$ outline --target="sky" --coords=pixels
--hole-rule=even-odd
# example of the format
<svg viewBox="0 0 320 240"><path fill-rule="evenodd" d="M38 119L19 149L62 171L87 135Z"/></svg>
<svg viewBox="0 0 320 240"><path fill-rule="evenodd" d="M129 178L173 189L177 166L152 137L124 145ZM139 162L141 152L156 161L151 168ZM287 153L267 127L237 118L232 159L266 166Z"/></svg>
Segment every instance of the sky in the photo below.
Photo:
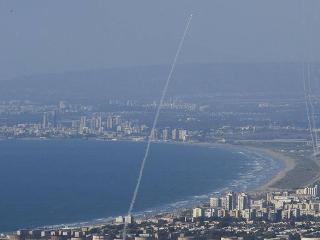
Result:
<svg viewBox="0 0 320 240"><path fill-rule="evenodd" d="M320 47L315 44L320 41L320 3L316 0L172 0L155 1L151 0L57 0L53 1L43 0L0 0L0 80L5 80L23 75L119 67L154 65L171 63L188 17L192 12L193 16L190 30L178 63L254 62L283 62L300 61L308 52L307 57L314 60L320 60Z"/></svg>

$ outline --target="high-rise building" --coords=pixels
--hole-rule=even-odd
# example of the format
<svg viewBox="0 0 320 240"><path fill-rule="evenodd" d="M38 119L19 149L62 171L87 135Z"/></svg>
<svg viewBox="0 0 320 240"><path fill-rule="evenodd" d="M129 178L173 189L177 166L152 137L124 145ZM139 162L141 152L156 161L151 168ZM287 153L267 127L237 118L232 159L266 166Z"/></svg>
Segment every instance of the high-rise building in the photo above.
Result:
<svg viewBox="0 0 320 240"><path fill-rule="evenodd" d="M163 141L168 141L169 139L169 130L170 129L167 128L163 129L162 134Z"/></svg>
<svg viewBox="0 0 320 240"><path fill-rule="evenodd" d="M107 129L113 129L113 119L111 115L110 114L107 118Z"/></svg>
<svg viewBox="0 0 320 240"><path fill-rule="evenodd" d="M221 198L219 197L211 197L210 200L210 207L213 208L218 208L222 206L221 203Z"/></svg>
<svg viewBox="0 0 320 240"><path fill-rule="evenodd" d="M90 119L89 123L90 125L90 130L92 133L95 132L96 128L96 120L97 119L94 118Z"/></svg>
<svg viewBox="0 0 320 240"><path fill-rule="evenodd" d="M237 205L237 209L239 210L243 210L248 208L249 202L248 195L245 193L240 193L238 194Z"/></svg>
<svg viewBox="0 0 320 240"><path fill-rule="evenodd" d="M201 208L194 208L192 212L193 219L194 218L199 218L204 216L204 210Z"/></svg>
<svg viewBox="0 0 320 240"><path fill-rule="evenodd" d="M181 129L179 131L179 140L182 141L186 141L187 139L187 130Z"/></svg>
<svg viewBox="0 0 320 240"><path fill-rule="evenodd" d="M225 205L226 210L230 210L228 211L235 209L235 194L233 192L229 192L226 196L226 207Z"/></svg>
<svg viewBox="0 0 320 240"><path fill-rule="evenodd" d="M158 138L157 134L158 136L158 134L156 129L152 129L151 133L150 134L150 139L153 140L157 140Z"/></svg>
<svg viewBox="0 0 320 240"><path fill-rule="evenodd" d="M124 221L124 220L123 216L119 216L115 218L115 222L118 223L123 223Z"/></svg>
<svg viewBox="0 0 320 240"><path fill-rule="evenodd" d="M178 130L177 129L173 129L172 132L172 140L176 141L177 139L178 141Z"/></svg>
<svg viewBox="0 0 320 240"><path fill-rule="evenodd" d="M53 127L56 128L58 127L58 115L57 110L54 110L52 113L52 119Z"/></svg>
<svg viewBox="0 0 320 240"><path fill-rule="evenodd" d="M126 217L125 215L124 221L125 223L130 224L134 223L134 219L132 215L127 215Z"/></svg>
<svg viewBox="0 0 320 240"><path fill-rule="evenodd" d="M221 199L221 206L223 209L227 209L228 203L227 205L227 200L229 200L225 197L227 196L225 196L219 199Z"/></svg>
<svg viewBox="0 0 320 240"><path fill-rule="evenodd" d="M86 127L86 116L82 116L80 119L80 123L79 130L80 132L84 132L84 131Z"/></svg>
<svg viewBox="0 0 320 240"><path fill-rule="evenodd" d="M96 128L100 134L103 130L102 127L102 119L101 112L98 117L96 119Z"/></svg>
<svg viewBox="0 0 320 240"><path fill-rule="evenodd" d="M313 186L315 187L307 187L299 189L296 190L296 194L301 195L307 195L314 196L314 197L319 195L318 190L318 185Z"/></svg>
<svg viewBox="0 0 320 240"><path fill-rule="evenodd" d="M49 126L49 121L48 114L46 111L43 115L42 126L43 129L47 129Z"/></svg>

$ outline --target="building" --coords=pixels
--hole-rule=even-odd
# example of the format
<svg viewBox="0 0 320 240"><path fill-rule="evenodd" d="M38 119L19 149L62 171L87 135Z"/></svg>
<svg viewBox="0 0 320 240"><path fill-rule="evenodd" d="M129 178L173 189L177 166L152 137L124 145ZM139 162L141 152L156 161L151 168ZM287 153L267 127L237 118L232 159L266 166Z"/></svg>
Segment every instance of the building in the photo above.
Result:
<svg viewBox="0 0 320 240"><path fill-rule="evenodd" d="M248 208L249 202L248 195L245 193L240 193L238 194L237 203L237 209L239 210L243 210Z"/></svg>
<svg viewBox="0 0 320 240"><path fill-rule="evenodd" d="M176 141L177 139L178 141L178 130L177 129L173 129L172 132L171 136L172 134L172 140Z"/></svg>
<svg viewBox="0 0 320 240"><path fill-rule="evenodd" d="M129 216L125 216L124 221L125 223L130 224L134 223L134 219L132 215L127 215Z"/></svg>
<svg viewBox="0 0 320 240"><path fill-rule="evenodd" d="M181 129L179 131L179 140L182 141L186 141L187 139L187 130Z"/></svg>
<svg viewBox="0 0 320 240"><path fill-rule="evenodd" d="M169 139L169 130L170 129L167 128L163 129L162 134L163 141L168 141Z"/></svg>
<svg viewBox="0 0 320 240"><path fill-rule="evenodd" d="M43 129L47 129L49 126L49 119L48 114L46 111L43 115L42 126Z"/></svg>
<svg viewBox="0 0 320 240"><path fill-rule="evenodd" d="M58 127L58 114L56 110L55 109L52 113L52 117L53 127L56 128Z"/></svg>
<svg viewBox="0 0 320 240"><path fill-rule="evenodd" d="M107 118L106 125L107 129L113 129L113 119L111 115L110 114Z"/></svg>
<svg viewBox="0 0 320 240"><path fill-rule="evenodd" d="M204 210L201 208L194 208L192 212L193 219L194 218L199 218L204 216Z"/></svg>
<svg viewBox="0 0 320 240"><path fill-rule="evenodd" d="M115 222L118 223L124 223L124 219L123 216L119 216L115 218Z"/></svg>
<svg viewBox="0 0 320 240"><path fill-rule="evenodd" d="M103 130L102 123L102 119L101 112L97 117L96 115L95 122L95 128L100 134Z"/></svg>
<svg viewBox="0 0 320 240"><path fill-rule="evenodd" d="M158 138L158 133L156 129L152 129L152 130L150 134L150 139L153 140L157 140Z"/></svg>
<svg viewBox="0 0 320 240"><path fill-rule="evenodd" d="M106 236L102 235L95 234L92 236L92 240L104 240L108 239Z"/></svg>
<svg viewBox="0 0 320 240"><path fill-rule="evenodd" d="M79 131L81 132L81 133L85 131L86 125L86 116L82 116L80 119Z"/></svg>
<svg viewBox="0 0 320 240"><path fill-rule="evenodd" d="M210 208L206 209L204 211L204 216L207 218L213 217L215 212L214 213L214 209Z"/></svg>
<svg viewBox="0 0 320 240"><path fill-rule="evenodd" d="M306 187L301 189L297 189L296 192L296 194L301 195L309 195L314 197L318 196L318 185L313 186L315 187Z"/></svg>
<svg viewBox="0 0 320 240"><path fill-rule="evenodd" d="M230 192L226 195L225 200L225 209L230 211L234 209L235 209L235 194L232 192Z"/></svg>
<svg viewBox="0 0 320 240"><path fill-rule="evenodd" d="M213 208L218 208L222 206L221 203L221 198L219 197L211 197L210 200L210 207Z"/></svg>

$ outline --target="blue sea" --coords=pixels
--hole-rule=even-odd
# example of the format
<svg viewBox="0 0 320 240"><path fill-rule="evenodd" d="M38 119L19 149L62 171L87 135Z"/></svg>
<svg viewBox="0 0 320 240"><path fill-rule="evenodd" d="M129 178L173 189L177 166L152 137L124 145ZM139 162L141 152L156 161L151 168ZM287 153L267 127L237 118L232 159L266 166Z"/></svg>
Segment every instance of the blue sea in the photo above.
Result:
<svg viewBox="0 0 320 240"><path fill-rule="evenodd" d="M116 142L93 140L72 140L68 139L50 140L29 140L0 140L0 232L12 231L21 228L27 228L58 224L100 220L113 216L122 215L127 212L138 174L146 143ZM251 189L264 183L273 176L283 167L281 162L259 154L228 147L213 147L194 145L156 143L151 146L150 156L147 162L134 212L153 212L185 206L196 203L206 198L213 192L230 189L243 190Z"/></svg>

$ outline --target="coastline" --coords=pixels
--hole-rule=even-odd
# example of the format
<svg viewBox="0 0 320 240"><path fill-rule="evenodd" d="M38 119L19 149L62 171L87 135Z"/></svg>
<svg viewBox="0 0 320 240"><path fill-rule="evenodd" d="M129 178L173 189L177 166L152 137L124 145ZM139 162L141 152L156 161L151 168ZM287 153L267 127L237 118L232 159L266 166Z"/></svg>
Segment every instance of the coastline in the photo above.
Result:
<svg viewBox="0 0 320 240"><path fill-rule="evenodd" d="M261 191L266 191L285 190L272 186L275 184L282 179L283 179L287 176L290 171L294 169L297 164L297 159L287 156L283 154L272 149L264 148L253 148L255 149L263 152L267 155L271 156L273 159L278 160L283 162L285 166L282 170L277 173L274 178L270 179L270 181L263 185L258 189L256 190Z"/></svg>
<svg viewBox="0 0 320 240"><path fill-rule="evenodd" d="M288 190L287 188L283 189L272 186L277 182L286 177L290 171L294 169L297 164L297 160L293 157L288 156L280 152L270 148L264 147L256 147L243 145L227 144L218 143L200 142L154 142L157 143L186 145L190 145L208 147L229 148L232 150L247 151L254 154L260 154L267 158L271 158L277 162L281 162L284 166L271 178L265 183L251 191L256 191L261 192L265 191Z"/></svg>
<svg viewBox="0 0 320 240"><path fill-rule="evenodd" d="M286 157L282 154L269 149L263 148L243 146L239 145L226 144L203 142L167 142L157 141L152 144L171 144L178 145L206 147L215 148L215 147L220 148L229 149L240 154L244 152L250 157L254 157L256 155L265 157L263 161L268 162L271 158L278 162L284 163L284 167L279 168L280 171L274 172L267 182L263 182L261 186L258 178L257 181L258 185L254 186L250 191L259 191L267 189L267 186L271 186L277 179L281 179L283 177L295 166L292 162L292 160ZM162 206L155 207L151 209L146 209L140 212L135 212L134 215L141 217L151 217L161 213L176 212L182 211L183 209L190 208L196 205L206 201L214 193L213 191L199 196L193 196L187 199L182 200L178 202L174 202L169 204L165 204ZM109 216L101 219L93 219L88 221L71 223L67 224L59 224L52 226L44 226L40 228L55 228L63 226L77 226L92 225L96 226L113 220L113 216ZM234 190L228 187L215 190L215 192ZM135 143L142 143L145 141L129 141ZM243 187L240 182L241 179L239 179L239 186ZM257 180L253 175L251 179ZM97 139L87 139L90 140L99 140ZM40 141L43 139L39 139Z"/></svg>
<svg viewBox="0 0 320 240"><path fill-rule="evenodd" d="M237 144L223 143L197 142L164 142L160 141L155 143L175 144L192 145L207 147L218 147L232 150L245 151L254 154L261 155L265 158L269 158L283 165L283 167L270 177L267 181L252 189L251 192L281 191L282 190L291 190L312 185L320 179L320 163L313 160L307 150L303 150L304 154L300 154L296 151L282 151L282 149L274 146L258 145Z"/></svg>
<svg viewBox="0 0 320 240"><path fill-rule="evenodd" d="M284 154L272 148L264 146L260 147L261 146L244 145L225 143L198 142L184 142L162 141L153 141L152 144L164 144L193 146L208 147L212 148L213 147L221 148L240 151L246 151L253 154L260 154L267 158L271 158L279 162L283 163L284 167L281 169L265 183L253 190L254 191L282 190L287 190L290 188L288 187L281 188L272 186L279 181L287 177L289 172L295 168L297 164L297 159L293 157ZM89 138L85 139L80 139L78 140L91 141L123 142L140 143L145 143L145 140L141 140L123 139L114 141L110 139L111 140L96 138ZM25 140L27 141L32 140L49 141L52 139L50 138L41 139L37 138L19 138L18 140ZM53 140L73 140L75 139L63 138L53 138ZM315 180L310 178L309 184Z"/></svg>
<svg viewBox="0 0 320 240"><path fill-rule="evenodd" d="M284 154L272 148L268 147L253 146L249 145L244 145L225 143L198 142L184 142L162 141L153 141L152 144L161 144L180 145L191 146L208 147L210 148L215 147L220 148L229 149L233 151L246 151L252 154L260 154L267 158L271 158L279 162L283 163L284 167L277 172L276 174L265 183L252 190L255 191L281 190L286 189L286 190L289 188L280 188L272 186L277 182L285 178L291 170L293 170L297 164L297 159ZM146 140L133 140L131 139L111 140L96 138L89 138L85 139L80 139L78 140L91 141L121 142L142 143L146 143ZM32 140L49 141L52 139L50 138L41 139L37 138L19 138L18 140L25 140L27 141ZM68 138L54 138L51 140L75 140ZM311 183L314 179L310 179Z"/></svg>
<svg viewBox="0 0 320 240"><path fill-rule="evenodd" d="M267 146L257 146L242 144L219 143L203 142L184 142L162 141L153 141L152 144L161 144L184 145L208 147L215 147L241 151L246 151L250 153L262 155L267 158L271 158L276 161L285 166L275 174L266 182L261 184L261 186L258 186L251 191L259 191L257 192L272 190L285 190L292 189L292 187L285 183L282 183L280 187L275 185L280 181L288 178L288 174L295 171L295 168L299 162L299 159L296 158L283 153L274 148ZM117 140L94 138L80 139L78 140L91 141L124 142L141 143L145 143L146 141L141 139L137 140L131 139L125 139ZM312 177L303 183L303 185L312 184L319 176L315 177ZM18 140L43 140L47 141L52 139L50 138L41 139L37 138L18 138ZM74 138L51 138L54 140L74 140ZM300 170L296 170L296 172Z"/></svg>
<svg viewBox="0 0 320 240"><path fill-rule="evenodd" d="M277 188L270 188L270 186L279 180L286 176L287 172L293 169L295 165L295 159L288 157L281 153L277 152L273 149L257 147L246 146L227 144L203 142L167 142L157 141L152 144L166 144L179 145L192 146L216 148L220 148L229 149L236 152L242 151L247 153L254 154L262 155L266 158L263 159L271 159L279 163L282 163L284 167L280 167L280 171L273 173L267 181L248 189L248 192L262 192L270 190L281 190ZM134 212L133 215L138 219L142 219L151 218L157 215L171 213L178 213L191 208L207 202L210 196L218 192L221 193L225 191L234 190L229 186L198 196L192 196L187 199L147 209L138 212ZM108 217L86 221L81 223L61 224L55 226L55 227L60 226L96 226L100 225L104 223L112 222L116 216L108 216ZM145 141L129 141L136 143L142 143Z"/></svg>

